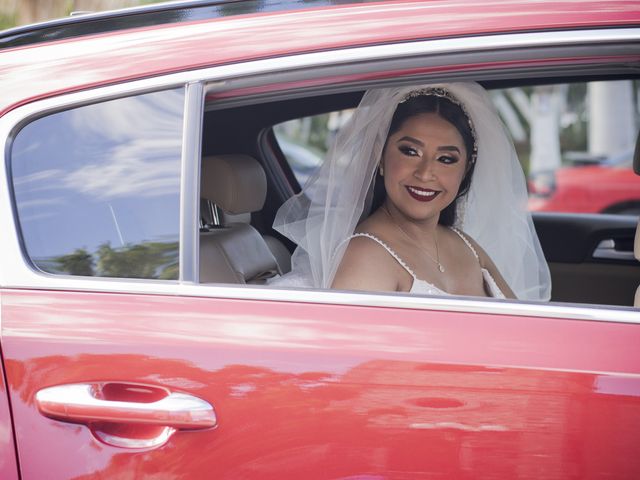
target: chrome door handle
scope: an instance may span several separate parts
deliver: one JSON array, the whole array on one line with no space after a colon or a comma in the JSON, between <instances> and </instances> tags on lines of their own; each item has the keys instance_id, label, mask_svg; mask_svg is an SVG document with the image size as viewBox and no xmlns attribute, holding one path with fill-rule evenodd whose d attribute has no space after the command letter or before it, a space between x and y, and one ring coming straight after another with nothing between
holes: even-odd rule
<instances>
[{"instance_id":1,"label":"chrome door handle","mask_svg":"<svg viewBox=\"0 0 640 480\"><path fill-rule=\"evenodd\" d=\"M614 239L607 239L601 241L597 246L592 255L594 259L595 258L602 259L625 260L635 260L633 251L620 250L616 250L616 244Z\"/></svg>"},{"instance_id":2,"label":"chrome door handle","mask_svg":"<svg viewBox=\"0 0 640 480\"><path fill-rule=\"evenodd\" d=\"M107 424L127 424L131 425L165 427L163 431L140 443L140 438L128 439L93 431L100 439L113 445L137 448L157 445L163 443L178 429L194 430L211 428L217 426L217 418L212 406L204 400L188 394L171 392L162 388L128 383L107 383L105 384L70 384L51 387L40 390L36 395L36 404L41 413L50 418L66 422L85 424L89 426Z\"/></svg>"}]
</instances>

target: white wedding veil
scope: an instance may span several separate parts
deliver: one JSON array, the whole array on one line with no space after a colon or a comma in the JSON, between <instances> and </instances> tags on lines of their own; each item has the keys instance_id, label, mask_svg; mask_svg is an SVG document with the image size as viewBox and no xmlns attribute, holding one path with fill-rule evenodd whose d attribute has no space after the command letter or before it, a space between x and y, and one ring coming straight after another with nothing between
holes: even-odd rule
<instances>
[{"instance_id":1,"label":"white wedding veil","mask_svg":"<svg viewBox=\"0 0 640 480\"><path fill-rule=\"evenodd\" d=\"M390 123L398 103L413 91L430 87L444 89L463 105L475 128L478 153L469 193L457 200L455 225L476 240L488 254L518 298L524 300L549 300L551 287L550 274L527 207L527 194L525 178L511 139L494 108L488 93L477 83L457 83L374 89L367 91L351 118L338 133L324 163L299 193L284 203L276 215L273 227L298 245L292 257L292 271L276 281L276 285L306 286L329 289L346 248L346 239L353 233L358 223L369 215L375 173L384 147Z\"/></svg>"}]
</instances>

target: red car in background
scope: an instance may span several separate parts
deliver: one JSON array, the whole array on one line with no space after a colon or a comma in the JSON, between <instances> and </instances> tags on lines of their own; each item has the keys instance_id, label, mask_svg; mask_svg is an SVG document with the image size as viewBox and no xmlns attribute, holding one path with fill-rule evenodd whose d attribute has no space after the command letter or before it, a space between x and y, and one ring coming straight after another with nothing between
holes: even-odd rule
<instances>
[{"instance_id":1,"label":"red car in background","mask_svg":"<svg viewBox=\"0 0 640 480\"><path fill-rule=\"evenodd\" d=\"M560 168L554 171L540 172L529 177L529 187L530 195L529 206L532 211L591 213L609 213L635 215L640 215L640 177L634 173L632 168L633 150L609 158L599 159L592 158L587 161L574 161L575 165Z\"/></svg>"},{"instance_id":2,"label":"red car in background","mask_svg":"<svg viewBox=\"0 0 640 480\"><path fill-rule=\"evenodd\" d=\"M533 216L552 273L553 295L550 303L453 296L439 297L393 293L274 288L265 284L253 259L261 247L271 273L285 270L274 251L290 255L293 248L271 229L276 210L300 188L272 130L275 124L355 107L367 88L471 79L490 89L574 81L605 81L636 77L640 64L640 4L636 1L400 1L342 2L314 0L302 2L225 1L177 2L59 20L0 33L0 140L3 146L0 179L0 472L1 480L112 479L476 479L639 479L640 475L640 311L632 305L640 268L630 249L637 221L620 215L540 214ZM224 157L231 173L250 164L233 181L255 178L257 184L233 190L248 206L234 223L202 194L224 174L206 175L209 158ZM206 240L231 230L249 232L253 243L234 257L202 248Z\"/></svg>"}]
</instances>

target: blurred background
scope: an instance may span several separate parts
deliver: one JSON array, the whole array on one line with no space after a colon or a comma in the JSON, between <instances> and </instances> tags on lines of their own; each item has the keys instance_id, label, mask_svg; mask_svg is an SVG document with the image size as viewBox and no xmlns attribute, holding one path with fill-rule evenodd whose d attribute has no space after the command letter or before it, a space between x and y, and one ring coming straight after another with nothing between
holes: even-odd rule
<instances>
[{"instance_id":1,"label":"blurred background","mask_svg":"<svg viewBox=\"0 0 640 480\"><path fill-rule=\"evenodd\" d=\"M0 0L0 30L22 25L68 16L72 11L91 11L95 12L155 3L161 3L168 0Z\"/></svg>"}]
</instances>

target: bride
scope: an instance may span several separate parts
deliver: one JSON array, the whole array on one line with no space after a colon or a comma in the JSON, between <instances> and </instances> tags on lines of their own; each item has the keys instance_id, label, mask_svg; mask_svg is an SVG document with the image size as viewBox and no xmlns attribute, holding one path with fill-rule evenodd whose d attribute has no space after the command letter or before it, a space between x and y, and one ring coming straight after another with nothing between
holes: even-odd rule
<instances>
[{"instance_id":1,"label":"bride","mask_svg":"<svg viewBox=\"0 0 640 480\"><path fill-rule=\"evenodd\" d=\"M467 295L517 298L531 300L548 300L550 295L549 272L528 211L525 180L512 143L485 90L475 83L454 83L411 87L377 89L368 91L350 120L338 134L324 164L300 194L289 199L279 210L274 223L275 228L298 244L292 258L292 272L273 283L280 285L383 291L396 291L440 295Z\"/></svg>"}]
</instances>

